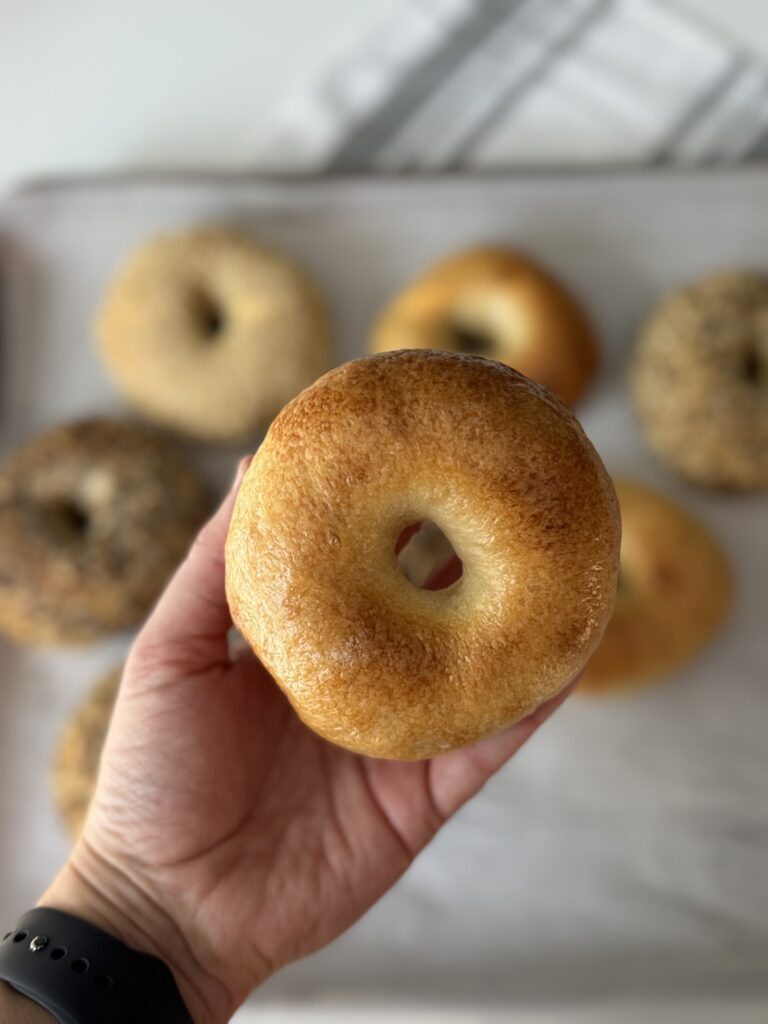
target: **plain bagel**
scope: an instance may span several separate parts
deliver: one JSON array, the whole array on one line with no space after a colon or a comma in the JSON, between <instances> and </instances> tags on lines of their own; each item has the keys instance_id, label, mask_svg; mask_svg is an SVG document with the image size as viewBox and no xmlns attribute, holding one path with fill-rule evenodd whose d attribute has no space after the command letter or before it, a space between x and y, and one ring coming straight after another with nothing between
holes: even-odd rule
<instances>
[{"instance_id":1,"label":"plain bagel","mask_svg":"<svg viewBox=\"0 0 768 1024\"><path fill-rule=\"evenodd\" d=\"M376 321L371 341L372 352L414 348L433 348L478 355L503 362L553 391L568 404L574 404L584 392L596 369L599 355L594 332L581 303L546 269L528 256L498 247L483 247L466 250L429 269L398 295Z\"/></svg>"},{"instance_id":2,"label":"plain bagel","mask_svg":"<svg viewBox=\"0 0 768 1024\"><path fill-rule=\"evenodd\" d=\"M602 463L572 414L558 399L506 366L485 359L435 351L404 351L356 360L327 374L288 405L274 421L240 488L226 546L227 592L234 621L308 726L336 744L373 756L407 759L425 758L488 735L528 715L572 680L596 647L613 606L617 578L620 528L614 489ZM398 538L411 523L425 520L439 525L465 566L460 580L444 590L429 593L407 582L394 556Z\"/></svg>"},{"instance_id":3,"label":"plain bagel","mask_svg":"<svg viewBox=\"0 0 768 1024\"><path fill-rule=\"evenodd\" d=\"M602 693L639 688L657 682L695 657L712 639L722 625L732 600L731 572L726 557L712 534L692 515L670 499L639 483L619 481L615 483L622 518L621 571L615 610L601 642L589 662L579 687L579 692Z\"/></svg>"}]
</instances>

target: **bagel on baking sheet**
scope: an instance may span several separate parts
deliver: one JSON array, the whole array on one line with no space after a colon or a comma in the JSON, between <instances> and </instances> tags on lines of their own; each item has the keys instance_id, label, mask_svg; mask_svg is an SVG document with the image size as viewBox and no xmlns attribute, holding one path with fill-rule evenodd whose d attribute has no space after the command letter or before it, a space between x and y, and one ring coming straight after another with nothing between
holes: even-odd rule
<instances>
[{"instance_id":1,"label":"bagel on baking sheet","mask_svg":"<svg viewBox=\"0 0 768 1024\"><path fill-rule=\"evenodd\" d=\"M429 269L392 301L376 321L371 340L371 351L380 352L402 349L433 348L479 355L505 363L556 393L566 404L574 404L585 391L597 367L598 349L593 329L581 304L546 268L525 255L498 247L489 246L466 250Z\"/></svg>"},{"instance_id":2,"label":"bagel on baking sheet","mask_svg":"<svg viewBox=\"0 0 768 1024\"><path fill-rule=\"evenodd\" d=\"M582 677L578 692L603 693L648 686L686 664L707 645L721 628L732 601L731 570L722 549L710 532L685 509L661 494L636 482L616 481L616 487L622 519L622 535L619 584L615 610L597 650L593 654Z\"/></svg>"},{"instance_id":3,"label":"bagel on baking sheet","mask_svg":"<svg viewBox=\"0 0 768 1024\"><path fill-rule=\"evenodd\" d=\"M768 488L768 274L726 272L706 276L668 295L661 301L641 332L634 351L630 375L631 394L641 425L652 448L669 467L694 483L743 490Z\"/></svg>"},{"instance_id":4,"label":"bagel on baking sheet","mask_svg":"<svg viewBox=\"0 0 768 1024\"><path fill-rule=\"evenodd\" d=\"M32 644L81 644L138 624L147 613L190 544L210 508L207 494L197 475L166 437L147 427L115 420L94 418L53 428L28 442L0 468L0 630L15 641Z\"/></svg>"},{"instance_id":5,"label":"bagel on baking sheet","mask_svg":"<svg viewBox=\"0 0 768 1024\"><path fill-rule=\"evenodd\" d=\"M289 399L328 368L330 340L329 318L323 298L307 274L283 257L259 247L246 238L226 229L200 228L156 238L136 251L110 287L98 317L97 330L100 352L116 385L139 410L167 427L208 441L233 441L255 435Z\"/></svg>"},{"instance_id":6,"label":"bagel on baking sheet","mask_svg":"<svg viewBox=\"0 0 768 1024\"><path fill-rule=\"evenodd\" d=\"M57 749L52 778L54 800L63 822L74 839L81 831L96 785L101 755L122 675L122 667L111 672L96 684L66 724Z\"/></svg>"}]
</instances>

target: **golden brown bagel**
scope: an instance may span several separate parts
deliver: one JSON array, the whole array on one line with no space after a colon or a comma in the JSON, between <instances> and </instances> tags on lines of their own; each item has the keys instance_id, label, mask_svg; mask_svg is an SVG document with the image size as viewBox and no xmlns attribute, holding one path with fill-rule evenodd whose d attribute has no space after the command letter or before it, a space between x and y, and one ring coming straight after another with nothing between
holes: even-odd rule
<instances>
[{"instance_id":1,"label":"golden brown bagel","mask_svg":"<svg viewBox=\"0 0 768 1024\"><path fill-rule=\"evenodd\" d=\"M768 275L730 272L710 275L672 293L659 304L641 333L635 349L630 379L633 402L650 445L673 470L699 484L746 490L768 488Z\"/></svg>"},{"instance_id":2,"label":"golden brown bagel","mask_svg":"<svg viewBox=\"0 0 768 1024\"><path fill-rule=\"evenodd\" d=\"M175 430L211 441L230 441L254 435L291 398L328 368L329 332L328 312L318 290L305 273L281 256L256 246L249 239L227 230L210 228L190 230L154 239L137 250L109 288L97 324L100 351L117 386L146 415Z\"/></svg>"},{"instance_id":3,"label":"golden brown bagel","mask_svg":"<svg viewBox=\"0 0 768 1024\"><path fill-rule=\"evenodd\" d=\"M621 567L616 607L602 640L588 664L579 687L581 692L599 693L635 688L653 683L689 661L710 641L722 624L731 602L731 575L724 553L706 528L681 507L660 494L635 482L621 481L615 483L622 520Z\"/></svg>"},{"instance_id":4,"label":"golden brown bagel","mask_svg":"<svg viewBox=\"0 0 768 1024\"><path fill-rule=\"evenodd\" d=\"M62 819L73 838L81 832L96 784L101 754L122 676L122 667L111 672L94 687L66 725L62 733L55 759L52 781L54 799Z\"/></svg>"},{"instance_id":5,"label":"golden brown bagel","mask_svg":"<svg viewBox=\"0 0 768 1024\"><path fill-rule=\"evenodd\" d=\"M499 248L483 247L462 252L428 270L394 300L376 322L371 341L372 352L406 349L434 348L479 355L503 362L555 392L567 405L577 402L596 370L598 351L594 333L583 308L564 286L539 264L521 254Z\"/></svg>"},{"instance_id":6,"label":"golden brown bagel","mask_svg":"<svg viewBox=\"0 0 768 1024\"><path fill-rule=\"evenodd\" d=\"M383 758L419 759L466 744L521 719L558 692L578 673L598 642L613 606L618 567L619 521L614 490L601 461L570 411L557 398L504 365L480 358L435 351L403 351L356 360L330 372L290 403L276 418L242 482L226 546L227 592L234 620L307 725L331 741L355 751ZM410 584L399 569L394 548L405 527L423 519L438 524L465 565L462 577L447 589L429 593Z\"/></svg>"}]
</instances>

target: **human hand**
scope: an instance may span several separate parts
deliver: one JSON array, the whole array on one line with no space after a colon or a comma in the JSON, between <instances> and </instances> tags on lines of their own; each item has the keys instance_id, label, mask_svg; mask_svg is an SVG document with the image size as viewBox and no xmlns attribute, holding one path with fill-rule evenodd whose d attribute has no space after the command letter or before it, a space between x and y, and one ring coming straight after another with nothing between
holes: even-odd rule
<instances>
[{"instance_id":1,"label":"human hand","mask_svg":"<svg viewBox=\"0 0 768 1024\"><path fill-rule=\"evenodd\" d=\"M82 834L61 874L40 902L86 917L136 948L158 955L171 967L196 1024L217 1024L228 1020L250 991L283 965L319 949L352 924L395 882L439 828L531 735L565 697L565 692L501 734L426 762L398 762L368 759L328 744L304 727L275 683L249 650L230 651L228 637L231 621L224 593L224 540L245 460L231 493L198 538L135 643L128 660L104 753L96 793Z\"/></svg>"}]
</instances>

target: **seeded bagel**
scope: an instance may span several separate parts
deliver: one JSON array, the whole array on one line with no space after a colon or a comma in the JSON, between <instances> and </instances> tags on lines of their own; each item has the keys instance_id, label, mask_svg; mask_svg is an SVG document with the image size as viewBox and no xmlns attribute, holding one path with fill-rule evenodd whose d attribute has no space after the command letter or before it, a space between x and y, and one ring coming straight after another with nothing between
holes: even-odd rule
<instances>
[{"instance_id":1,"label":"seeded bagel","mask_svg":"<svg viewBox=\"0 0 768 1024\"><path fill-rule=\"evenodd\" d=\"M119 687L122 674L122 667L110 673L94 687L66 725L62 733L56 755L52 779L54 800L64 824L74 839L80 833L95 789L101 754Z\"/></svg>"},{"instance_id":2,"label":"seeded bagel","mask_svg":"<svg viewBox=\"0 0 768 1024\"><path fill-rule=\"evenodd\" d=\"M721 273L703 278L667 296L654 312L638 339L631 368L630 385L635 408L651 448L676 472L695 483L740 490L754 490L768 488L768 276L751 273Z\"/></svg>"},{"instance_id":3,"label":"seeded bagel","mask_svg":"<svg viewBox=\"0 0 768 1024\"><path fill-rule=\"evenodd\" d=\"M0 468L0 631L18 642L33 644L82 644L139 623L154 602L203 521L210 504L198 476L165 437L146 427L108 419L91 419L55 428L28 442Z\"/></svg>"}]
</instances>

